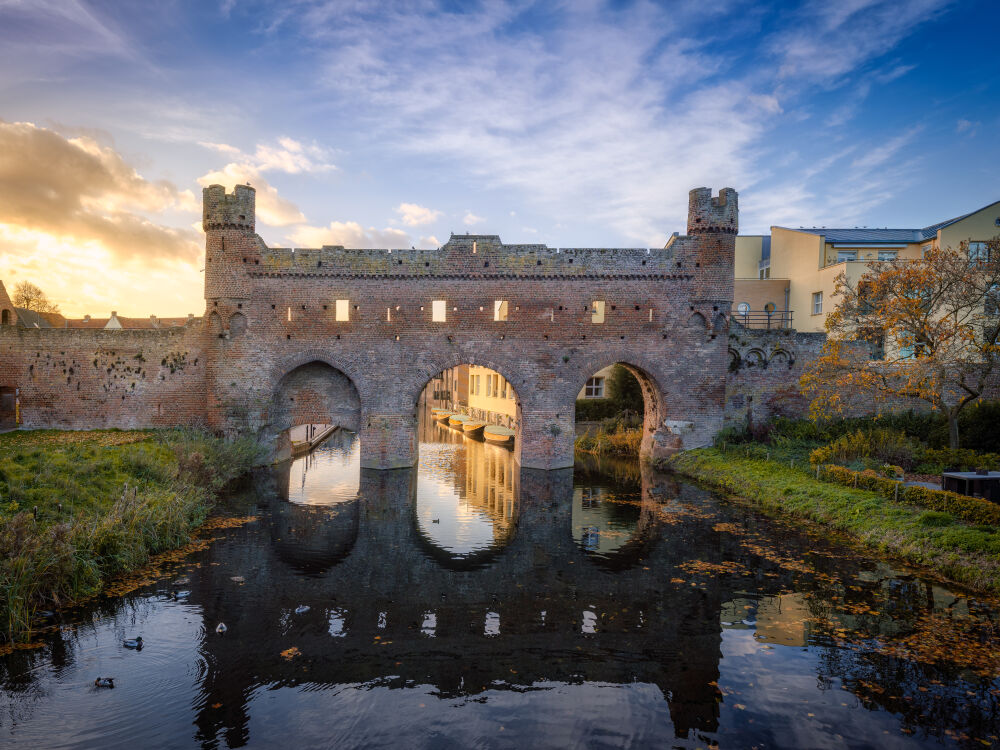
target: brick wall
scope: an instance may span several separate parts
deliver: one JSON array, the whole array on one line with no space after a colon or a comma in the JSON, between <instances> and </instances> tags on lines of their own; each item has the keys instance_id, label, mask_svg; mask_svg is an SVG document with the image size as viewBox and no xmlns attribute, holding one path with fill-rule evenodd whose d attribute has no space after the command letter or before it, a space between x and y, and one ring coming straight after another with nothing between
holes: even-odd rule
<instances>
[{"instance_id":1,"label":"brick wall","mask_svg":"<svg viewBox=\"0 0 1000 750\"><path fill-rule=\"evenodd\" d=\"M692 190L688 235L676 237L663 249L551 248L540 245L505 245L494 235L455 235L439 250L357 250L332 247L310 250L267 248L254 231L253 188L239 185L231 196L220 186L205 188L203 225L206 232L206 316L186 329L157 331L3 330L0 334L0 384L20 387L24 425L74 428L199 423L224 431L252 430L269 439L298 420L324 422L330 416L361 430L362 465L373 468L408 466L416 460L415 405L426 382L446 369L467 362L495 369L514 385L522 413L516 450L523 466L546 469L573 465L574 399L588 377L609 364L624 363L637 375L647 397L643 450L648 456L707 443L722 424L727 366L727 315L732 302L734 244L738 212L736 191ZM508 321L493 321L494 301L508 300ZM434 300L445 300L445 322L431 320ZM593 301L605 302L604 323L594 323L591 309ZM349 320L337 321L337 300L348 300Z\"/></svg>"}]
</instances>

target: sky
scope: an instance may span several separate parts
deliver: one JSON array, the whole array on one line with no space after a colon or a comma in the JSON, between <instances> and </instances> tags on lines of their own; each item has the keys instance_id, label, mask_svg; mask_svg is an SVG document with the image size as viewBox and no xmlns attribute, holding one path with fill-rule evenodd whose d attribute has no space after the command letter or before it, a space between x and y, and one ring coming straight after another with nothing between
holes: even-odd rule
<instances>
[{"instance_id":1,"label":"sky","mask_svg":"<svg viewBox=\"0 0 1000 750\"><path fill-rule=\"evenodd\" d=\"M453 233L499 234L508 243L543 243L557 247L662 247L672 232L686 229L687 191L696 186L733 187L740 192L741 233L762 233L772 225L922 227L1000 200L1000 58L995 52L1000 6L990 0L807 0L800 3L681 0L674 2L497 2L343 0L96 2L80 0L0 0L0 277L9 291L21 280L34 281L69 315L176 316L203 311L201 191L207 184L249 182L257 189L257 231L271 246L438 247Z\"/></svg>"}]
</instances>

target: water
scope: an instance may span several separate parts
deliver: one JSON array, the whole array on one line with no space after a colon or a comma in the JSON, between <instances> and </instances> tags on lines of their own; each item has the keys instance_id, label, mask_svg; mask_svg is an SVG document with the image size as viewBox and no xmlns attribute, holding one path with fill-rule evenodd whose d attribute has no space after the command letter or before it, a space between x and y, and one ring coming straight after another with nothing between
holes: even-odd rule
<instances>
[{"instance_id":1,"label":"water","mask_svg":"<svg viewBox=\"0 0 1000 750\"><path fill-rule=\"evenodd\" d=\"M153 582L61 616L61 626L41 634L45 647L0 657L0 744L30 748L237 747L786 747L790 748L991 746L1000 734L997 611L984 602L776 521L634 464L583 465L560 472L518 471L508 452L431 423L423 426L419 467L382 473L359 469L357 440L345 432L313 454L260 477L228 501L232 514L257 519L215 531L213 545L164 567ZM139 634L147 644L140 653L122 648L121 639ZM115 690L94 688L96 676L115 676Z\"/></svg>"}]
</instances>

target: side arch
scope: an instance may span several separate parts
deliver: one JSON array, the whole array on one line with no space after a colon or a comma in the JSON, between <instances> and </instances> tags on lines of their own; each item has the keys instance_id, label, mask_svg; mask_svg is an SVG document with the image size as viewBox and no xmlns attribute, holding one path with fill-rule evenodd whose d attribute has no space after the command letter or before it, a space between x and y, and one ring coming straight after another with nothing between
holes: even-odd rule
<instances>
[{"instance_id":1,"label":"side arch","mask_svg":"<svg viewBox=\"0 0 1000 750\"><path fill-rule=\"evenodd\" d=\"M287 432L293 427L305 424L329 424L357 432L361 429L361 399L353 380L339 369L322 360L311 360L289 370L276 382L267 405L265 423L262 429L262 441L273 446L273 460L281 460L291 456L291 445Z\"/></svg>"}]
</instances>

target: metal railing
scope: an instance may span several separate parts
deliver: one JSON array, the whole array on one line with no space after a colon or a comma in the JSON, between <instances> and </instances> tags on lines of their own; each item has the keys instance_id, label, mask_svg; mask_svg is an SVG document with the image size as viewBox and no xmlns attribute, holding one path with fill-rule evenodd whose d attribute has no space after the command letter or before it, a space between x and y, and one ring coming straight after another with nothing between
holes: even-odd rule
<instances>
[{"instance_id":1,"label":"metal railing","mask_svg":"<svg viewBox=\"0 0 1000 750\"><path fill-rule=\"evenodd\" d=\"M793 329L793 311L779 311L753 310L742 312L734 308L731 312L731 320L749 329Z\"/></svg>"}]
</instances>

